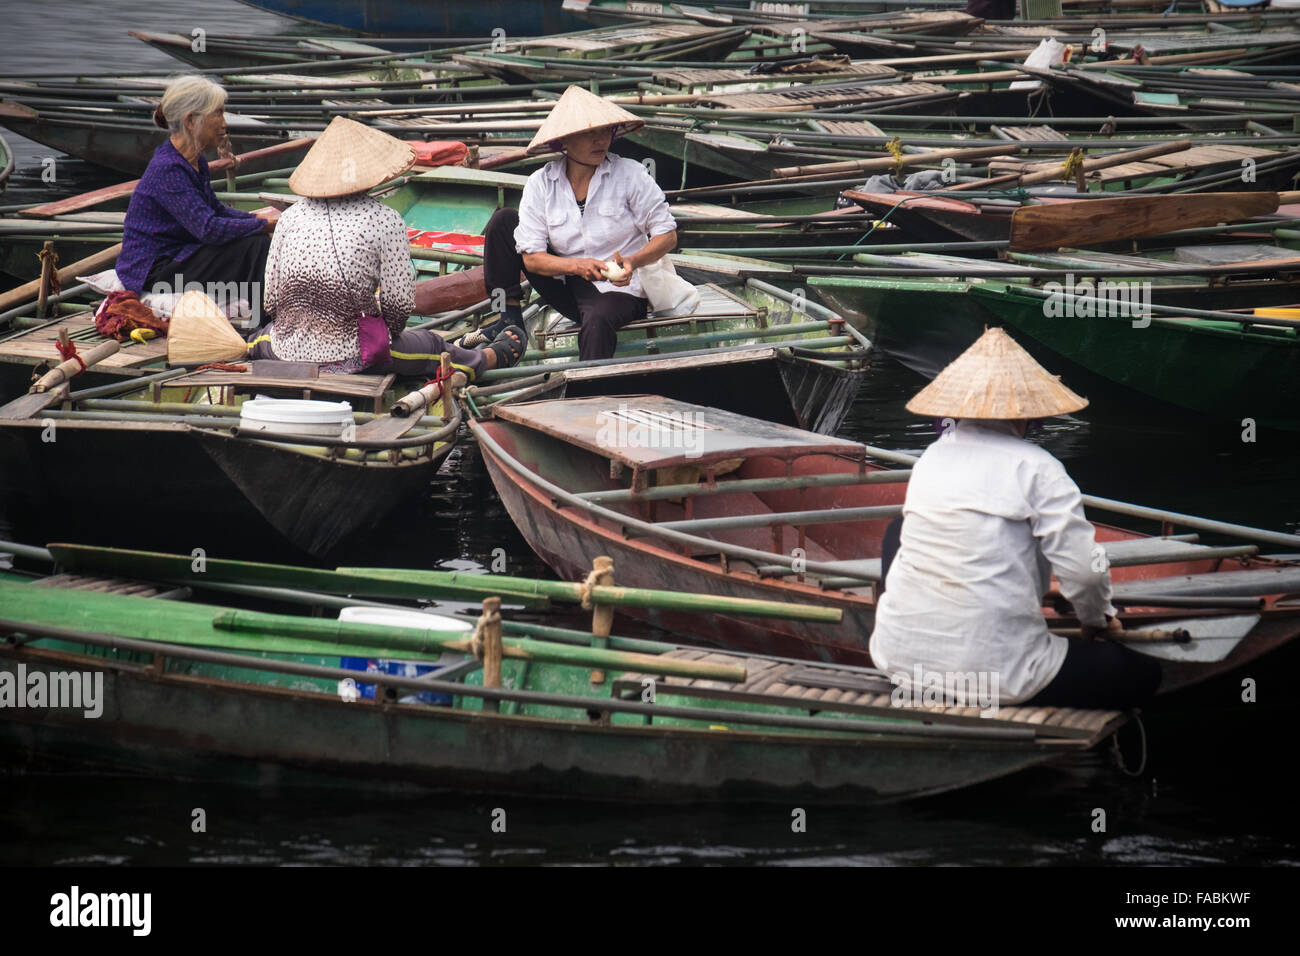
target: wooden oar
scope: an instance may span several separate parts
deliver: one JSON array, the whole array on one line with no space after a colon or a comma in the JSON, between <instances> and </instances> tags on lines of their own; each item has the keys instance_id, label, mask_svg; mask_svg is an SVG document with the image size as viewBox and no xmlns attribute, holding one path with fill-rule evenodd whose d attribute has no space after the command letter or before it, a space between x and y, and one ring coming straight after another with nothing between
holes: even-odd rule
<instances>
[{"instance_id":1,"label":"wooden oar","mask_svg":"<svg viewBox=\"0 0 1300 956\"><path fill-rule=\"evenodd\" d=\"M1194 639L1186 628L1174 628L1172 629L1150 629L1115 632L1108 632L1104 635L1107 639L1122 643L1187 643ZM1084 635L1082 628L1067 628L1063 629L1052 629L1050 633L1058 636L1081 639Z\"/></svg>"},{"instance_id":2,"label":"wooden oar","mask_svg":"<svg viewBox=\"0 0 1300 956\"><path fill-rule=\"evenodd\" d=\"M100 205L111 200L126 198L132 195L140 180L136 179L24 210L24 215L36 217L50 217ZM304 149L314 141L315 137L303 137L255 150L230 158L221 158L208 164L210 173L218 173L237 164L245 166L252 162Z\"/></svg>"},{"instance_id":3,"label":"wooden oar","mask_svg":"<svg viewBox=\"0 0 1300 956\"><path fill-rule=\"evenodd\" d=\"M1033 185L1062 179L1064 174L1064 164L1035 164L1018 171L995 176L982 180L966 182L942 188L939 192L953 192L977 190L1013 183L1019 186ZM1193 147L1190 139L1179 139L1147 146L1113 152L1084 159L1080 167L1081 174L1134 162L1138 162L1158 156L1185 151Z\"/></svg>"},{"instance_id":4,"label":"wooden oar","mask_svg":"<svg viewBox=\"0 0 1300 956\"><path fill-rule=\"evenodd\" d=\"M80 358L81 362L74 358L67 359L41 377L32 387L29 393L0 407L0 419L13 420L30 419L48 407L62 401L68 390L68 382L82 371L82 362L87 368L120 351L120 344L114 340L100 344ZM61 337L66 337L66 330L60 330Z\"/></svg>"},{"instance_id":5,"label":"wooden oar","mask_svg":"<svg viewBox=\"0 0 1300 956\"><path fill-rule=\"evenodd\" d=\"M1278 208L1279 194L1271 192L1227 192L1217 193L1140 196L1027 206L1017 209L1012 216L1009 249L1015 252L1057 248L1064 246L1078 247L1169 232L1177 229L1216 225L1271 213Z\"/></svg>"}]
</instances>

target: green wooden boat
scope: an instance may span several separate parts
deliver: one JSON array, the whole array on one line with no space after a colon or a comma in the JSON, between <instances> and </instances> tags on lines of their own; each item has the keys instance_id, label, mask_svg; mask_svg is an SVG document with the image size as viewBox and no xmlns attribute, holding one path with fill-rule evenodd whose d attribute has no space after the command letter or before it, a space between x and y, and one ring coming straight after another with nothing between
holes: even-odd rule
<instances>
[{"instance_id":1,"label":"green wooden boat","mask_svg":"<svg viewBox=\"0 0 1300 956\"><path fill-rule=\"evenodd\" d=\"M532 347L515 368L486 372L472 390L486 405L529 397L551 398L646 392L684 401L706 403L770 421L830 434L841 425L866 375L872 343L833 312L773 284L754 278L737 281L715 274L697 286L701 302L690 315L647 319L629 324L619 332L615 355L608 360L578 361L576 324L549 309L529 322ZM689 267L703 264L688 253L672 258L696 282Z\"/></svg>"},{"instance_id":2,"label":"green wooden boat","mask_svg":"<svg viewBox=\"0 0 1300 956\"><path fill-rule=\"evenodd\" d=\"M488 597L472 643L466 636L407 621L405 626L362 624L187 600L163 579L183 574L195 589L228 581L302 581L314 590L293 592L301 604L336 607L343 592L413 599L446 593L423 572L404 585L405 572L333 572L211 561L198 575L190 558L52 545L60 562L77 570L41 580L0 574L0 632L22 640L0 644L0 686L71 686L64 674L81 673L95 700L77 706L0 708L0 748L23 765L77 765L255 784L421 788L624 801L872 803L953 790L1088 749L1114 733L1126 718L1117 712L988 707L898 702L878 671L712 652L674 645L502 621L495 604L517 602L525 585L578 589L575 585L460 575ZM438 668L424 677L376 674L372 699L354 699L363 674L341 666L348 657L410 661ZM656 606L693 599L692 595L638 591L638 599ZM800 615L821 610L791 605L752 606L749 613ZM594 628L609 608L605 594L625 595L625 589L596 587ZM135 580L92 570L106 561ZM449 695L452 703L425 703L418 694Z\"/></svg>"},{"instance_id":3,"label":"green wooden boat","mask_svg":"<svg viewBox=\"0 0 1300 956\"><path fill-rule=\"evenodd\" d=\"M1241 243L1167 247L1139 257L1071 250L1031 255L1012 253L1012 262L970 259L951 255L922 253L899 256L863 254L854 257L859 264L875 266L910 266L936 274L921 276L809 276L806 281L815 294L871 338L876 347L924 376L933 377L992 325L1010 324L989 298L971 294L977 288L1040 285L1053 276L997 278L999 272L1052 269L1107 281L1106 269L1138 268L1151 270L1151 302L1157 305L1206 310L1232 309L1244 306L1283 306L1300 300L1300 286L1282 269L1277 275L1241 274L1224 283L1222 275L1202 275L1204 267L1229 268L1232 261L1248 265L1265 257L1283 263L1296 255L1292 250L1265 243ZM1031 336L1016 336L1041 362L1059 364L1060 355L1043 348ZM1075 383L1088 395L1096 383L1077 376L1084 370L1074 366ZM971 271L988 273L985 278L967 277ZM1111 286L1122 280L1110 278Z\"/></svg>"},{"instance_id":4,"label":"green wooden boat","mask_svg":"<svg viewBox=\"0 0 1300 956\"><path fill-rule=\"evenodd\" d=\"M1203 313L1199 316L1180 316L1177 309L1142 320L1102 314L1084 318L1051 317L1042 293L1008 284L986 283L971 288L972 295L1024 341L1131 392L1216 419L1239 422L1250 418L1261 426L1300 431L1300 320L1254 318L1251 314Z\"/></svg>"}]
</instances>

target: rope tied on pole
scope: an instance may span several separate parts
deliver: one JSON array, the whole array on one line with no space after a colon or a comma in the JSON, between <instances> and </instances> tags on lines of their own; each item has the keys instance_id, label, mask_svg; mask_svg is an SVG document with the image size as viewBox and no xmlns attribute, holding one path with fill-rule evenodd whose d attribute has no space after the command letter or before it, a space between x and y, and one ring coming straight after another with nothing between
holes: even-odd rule
<instances>
[{"instance_id":1,"label":"rope tied on pole","mask_svg":"<svg viewBox=\"0 0 1300 956\"><path fill-rule=\"evenodd\" d=\"M585 610L592 610L594 606L592 596L594 587L606 583L603 579L612 572L612 559L605 557L595 559L592 570L580 585L581 607ZM608 562L607 566L601 562Z\"/></svg>"},{"instance_id":2,"label":"rope tied on pole","mask_svg":"<svg viewBox=\"0 0 1300 956\"><path fill-rule=\"evenodd\" d=\"M76 374L80 375L86 371L87 365L83 358L79 355L76 343L72 341L68 335L66 328L60 328L55 344L56 349L63 360L75 360L81 368Z\"/></svg>"},{"instance_id":3,"label":"rope tied on pole","mask_svg":"<svg viewBox=\"0 0 1300 956\"><path fill-rule=\"evenodd\" d=\"M42 266L42 273L45 274L48 262L48 276L46 280L46 292L48 296L55 297L61 295L61 284L58 273L59 255L52 242L47 241L42 249L36 255Z\"/></svg>"},{"instance_id":4,"label":"rope tied on pole","mask_svg":"<svg viewBox=\"0 0 1300 956\"><path fill-rule=\"evenodd\" d=\"M1083 150L1079 147L1075 147L1067 158L1063 165L1061 177L1063 181L1068 183L1076 180L1079 176L1082 170L1084 159Z\"/></svg>"},{"instance_id":5,"label":"rope tied on pole","mask_svg":"<svg viewBox=\"0 0 1300 956\"><path fill-rule=\"evenodd\" d=\"M901 175L903 168L903 161L904 153L901 138L897 136L885 144L888 151L893 157L895 161L894 175L897 176Z\"/></svg>"}]
</instances>

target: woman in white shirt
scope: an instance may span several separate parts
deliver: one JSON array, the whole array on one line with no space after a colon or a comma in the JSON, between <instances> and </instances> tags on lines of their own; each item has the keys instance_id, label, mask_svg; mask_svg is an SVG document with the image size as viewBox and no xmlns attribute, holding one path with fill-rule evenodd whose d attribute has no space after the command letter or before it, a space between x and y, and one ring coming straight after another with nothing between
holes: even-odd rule
<instances>
[{"instance_id":1,"label":"woman in white shirt","mask_svg":"<svg viewBox=\"0 0 1300 956\"><path fill-rule=\"evenodd\" d=\"M1158 662L1114 642L1092 640L1123 631L1112 605L1108 564L1084 515L1080 492L1057 459L1023 438L1030 420L1077 411L1088 404L1043 369L1001 329L991 329L906 405L910 411L942 419L943 432L914 466L907 490L898 553L885 569L886 580L869 646L874 662L899 684L920 693L918 684L948 688L952 704L972 704L976 701L955 699L974 672L981 687L995 686L1000 704L1113 708L1135 707L1153 696L1161 678ZM1085 640L1071 640L1050 634L1040 605L1054 574L1084 629Z\"/></svg>"},{"instance_id":2,"label":"woman in white shirt","mask_svg":"<svg viewBox=\"0 0 1300 956\"><path fill-rule=\"evenodd\" d=\"M565 155L534 172L525 185L518 210L499 209L485 229L485 282L490 295L503 289L506 307L499 322L484 332L522 323L519 272L523 271L545 303L579 324L579 356L583 361L613 356L618 329L646 315L648 305L636 270L660 259L676 245L676 226L663 193L641 163L609 153L613 138L645 124L632 114L579 87L570 86L555 105L528 148L532 154L560 151ZM611 278L605 271L610 260L626 272Z\"/></svg>"},{"instance_id":3,"label":"woman in white shirt","mask_svg":"<svg viewBox=\"0 0 1300 956\"><path fill-rule=\"evenodd\" d=\"M368 190L408 170L416 158L413 148L389 135L337 116L290 177L290 188L303 197L281 216L267 257L264 308L271 320L249 338L250 358L311 362L330 372L394 371L402 375L431 376L437 373L443 352L472 380L485 369L513 365L524 350L522 330L512 329L483 350L463 348L428 330L405 329L414 303L414 284L406 225L398 212L368 195Z\"/></svg>"}]
</instances>

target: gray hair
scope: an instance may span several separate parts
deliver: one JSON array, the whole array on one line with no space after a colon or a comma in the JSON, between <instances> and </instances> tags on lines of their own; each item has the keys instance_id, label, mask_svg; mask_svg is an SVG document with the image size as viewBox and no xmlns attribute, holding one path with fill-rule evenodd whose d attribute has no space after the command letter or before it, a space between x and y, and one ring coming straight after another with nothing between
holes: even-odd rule
<instances>
[{"instance_id":1,"label":"gray hair","mask_svg":"<svg viewBox=\"0 0 1300 956\"><path fill-rule=\"evenodd\" d=\"M216 83L204 77L192 74L182 76L170 82L167 86L158 109L164 119L170 132L184 132L184 118L191 114L207 115L224 107L227 96L226 91Z\"/></svg>"}]
</instances>

